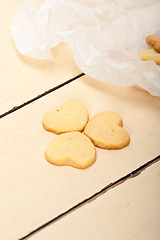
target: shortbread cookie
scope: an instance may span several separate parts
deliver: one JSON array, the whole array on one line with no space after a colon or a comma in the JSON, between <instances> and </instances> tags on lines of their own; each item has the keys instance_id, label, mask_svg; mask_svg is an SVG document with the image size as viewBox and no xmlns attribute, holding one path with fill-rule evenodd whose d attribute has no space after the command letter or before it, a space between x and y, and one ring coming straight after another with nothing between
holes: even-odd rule
<instances>
[{"instance_id":1,"label":"shortbread cookie","mask_svg":"<svg viewBox=\"0 0 160 240\"><path fill-rule=\"evenodd\" d=\"M123 123L120 115L114 112L106 111L108 112L103 112L94 116L94 117L90 119L86 126L84 130L85 135L89 137L91 139L95 146L106 149L120 149L128 145L130 141L130 138L128 133L123 127L122 129Z\"/></svg>"},{"instance_id":2,"label":"shortbread cookie","mask_svg":"<svg viewBox=\"0 0 160 240\"><path fill-rule=\"evenodd\" d=\"M77 168L86 168L88 167L95 162L96 158L96 151L94 146L90 139L83 134L83 133L78 132L74 131L76 132L71 132L62 134L55 137L48 147L45 154L46 159L51 163L57 165L66 165L71 166Z\"/></svg>"},{"instance_id":3,"label":"shortbread cookie","mask_svg":"<svg viewBox=\"0 0 160 240\"><path fill-rule=\"evenodd\" d=\"M53 110L45 114L43 117L42 123L44 128L47 130L58 134L73 131L83 131L84 128L88 120L89 116L88 111L86 108L80 101L76 100L67 100L62 104L60 109L58 110Z\"/></svg>"},{"instance_id":4,"label":"shortbread cookie","mask_svg":"<svg viewBox=\"0 0 160 240\"><path fill-rule=\"evenodd\" d=\"M151 35L146 37L146 41L149 45L153 46L156 52L160 53L160 35Z\"/></svg>"},{"instance_id":5,"label":"shortbread cookie","mask_svg":"<svg viewBox=\"0 0 160 240\"><path fill-rule=\"evenodd\" d=\"M159 64L160 66L160 53L158 53L153 49L147 49L141 52L141 58L146 61L152 60L156 62L156 64Z\"/></svg>"}]
</instances>

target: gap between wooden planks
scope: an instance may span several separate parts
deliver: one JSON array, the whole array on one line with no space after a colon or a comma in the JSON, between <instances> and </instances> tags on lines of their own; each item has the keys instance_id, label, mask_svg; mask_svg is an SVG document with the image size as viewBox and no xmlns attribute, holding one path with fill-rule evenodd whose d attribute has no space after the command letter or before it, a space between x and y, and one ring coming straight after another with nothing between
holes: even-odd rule
<instances>
[{"instance_id":1,"label":"gap between wooden planks","mask_svg":"<svg viewBox=\"0 0 160 240\"><path fill-rule=\"evenodd\" d=\"M89 240L103 240L110 239L115 240L119 239L132 240L144 240L159 239L160 229L160 218L159 209L160 191L159 187L160 179L160 162L157 161L143 172L137 177L124 182L115 188L102 195L94 201L90 201L85 205L58 221L51 224L40 231L30 236L30 240L42 240L46 239L48 240L55 239L59 239L82 240L80 239Z\"/></svg>"},{"instance_id":2,"label":"gap between wooden planks","mask_svg":"<svg viewBox=\"0 0 160 240\"><path fill-rule=\"evenodd\" d=\"M152 160L143 165L125 176L119 179L113 183L111 183L90 197L86 199L74 206L70 209L65 212L60 214L60 215L44 224L20 239L21 240L30 239L30 237L37 233L38 233L42 232L40 231L51 225L60 220L78 209L91 202L95 200L99 197L104 194L108 191L131 179L132 178L134 178L141 174L141 173L149 167L156 163L156 162L160 161L160 155L158 156Z\"/></svg>"},{"instance_id":3,"label":"gap between wooden planks","mask_svg":"<svg viewBox=\"0 0 160 240\"><path fill-rule=\"evenodd\" d=\"M76 80L81 77L85 75L86 74L82 73L73 78L66 81L59 85L57 85L57 86L50 89L29 100L18 106L14 106L13 108L6 112L0 115L0 119L8 115L9 114L14 112L37 100L41 98L50 93L51 93L56 90L66 85L67 84L71 83L71 82Z\"/></svg>"}]
</instances>

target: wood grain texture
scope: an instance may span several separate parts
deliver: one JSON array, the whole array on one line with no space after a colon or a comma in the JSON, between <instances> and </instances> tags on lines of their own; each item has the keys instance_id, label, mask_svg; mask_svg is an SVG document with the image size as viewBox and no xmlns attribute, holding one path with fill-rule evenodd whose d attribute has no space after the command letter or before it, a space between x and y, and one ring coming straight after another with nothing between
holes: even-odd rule
<instances>
[{"instance_id":1,"label":"wood grain texture","mask_svg":"<svg viewBox=\"0 0 160 240\"><path fill-rule=\"evenodd\" d=\"M0 170L0 190L1 194L0 203L0 210L2 218L0 220L0 235L3 240L14 239L20 238L69 209L78 203L89 197L106 186L137 168L158 155L160 152L160 144L159 140L160 132L160 99L152 96L145 92L134 88L122 88L108 85L85 76L59 89L54 92L5 117L0 120L0 147L1 151ZM64 100L75 98L83 102L87 107L91 117L96 114L103 111L108 110L116 111L121 115L124 122L124 126L130 134L131 142L129 146L121 150L113 151L97 149L97 162L90 167L84 170L76 169L69 167L60 167L49 164L44 157L44 153L46 148L55 135L46 131L42 127L42 118L43 114L52 109L59 107Z\"/></svg>"},{"instance_id":2,"label":"wood grain texture","mask_svg":"<svg viewBox=\"0 0 160 240\"><path fill-rule=\"evenodd\" d=\"M160 208L159 204L160 200L160 161L159 161L148 168L138 176L129 180L115 188L110 190L92 202L87 204L58 221L45 228L29 238L31 240L41 240L48 239L46 240L56 239L60 240L64 239L77 240L98 240L104 240L108 239L115 240L119 239L120 240L154 240L159 239L160 233Z\"/></svg>"},{"instance_id":3,"label":"wood grain texture","mask_svg":"<svg viewBox=\"0 0 160 240\"><path fill-rule=\"evenodd\" d=\"M0 115L5 112L12 108L25 102L49 89L60 84L77 75L81 72L75 63L73 55L71 51L64 42L59 45L51 50L53 58L53 61L38 60L27 57L20 54L15 48L10 28L10 23L11 19L17 8L23 1L21 0L5 0L4 2L0 2L0 16L3 16L0 21L1 36L0 39L0 75L1 73L0 82L1 85L0 90ZM37 7L41 5L45 0L31 0L30 2L34 4Z\"/></svg>"}]
</instances>

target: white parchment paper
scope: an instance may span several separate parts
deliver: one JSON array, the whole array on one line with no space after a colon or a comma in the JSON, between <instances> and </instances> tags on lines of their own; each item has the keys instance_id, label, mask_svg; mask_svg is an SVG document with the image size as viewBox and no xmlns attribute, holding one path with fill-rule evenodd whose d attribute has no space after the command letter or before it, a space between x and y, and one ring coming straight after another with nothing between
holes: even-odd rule
<instances>
[{"instance_id":1,"label":"white parchment paper","mask_svg":"<svg viewBox=\"0 0 160 240\"><path fill-rule=\"evenodd\" d=\"M121 86L137 86L148 91L153 95L160 96L160 68L152 61L142 61L140 57L140 52L149 47L145 42L146 35L153 34L160 34L160 0L145 0L141 1L137 0L94 0L90 1L84 0L46 0L39 10L34 7L26 0L25 0L17 10L11 21L11 26L13 37L16 47L20 53L38 59L51 59L51 54L50 49L63 41L67 42L74 54L75 60L81 70L92 77L105 82Z\"/></svg>"}]
</instances>

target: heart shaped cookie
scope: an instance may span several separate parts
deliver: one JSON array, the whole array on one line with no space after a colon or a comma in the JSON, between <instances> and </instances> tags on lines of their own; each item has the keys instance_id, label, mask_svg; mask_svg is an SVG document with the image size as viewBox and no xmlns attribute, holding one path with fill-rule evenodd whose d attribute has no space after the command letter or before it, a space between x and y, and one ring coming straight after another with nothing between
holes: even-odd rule
<instances>
[{"instance_id":1,"label":"heart shaped cookie","mask_svg":"<svg viewBox=\"0 0 160 240\"><path fill-rule=\"evenodd\" d=\"M122 129L123 123L120 115L114 112L106 111L108 112L103 112L94 116L94 117L90 119L86 126L84 130L85 135L89 137L91 139L95 146L106 149L120 149L128 145L130 141L130 138L128 133L123 127Z\"/></svg>"},{"instance_id":2,"label":"heart shaped cookie","mask_svg":"<svg viewBox=\"0 0 160 240\"><path fill-rule=\"evenodd\" d=\"M160 53L160 35L150 35L146 37L146 41L149 45L153 46L156 52Z\"/></svg>"},{"instance_id":3,"label":"heart shaped cookie","mask_svg":"<svg viewBox=\"0 0 160 240\"><path fill-rule=\"evenodd\" d=\"M90 139L83 134L83 133L78 132L74 131L76 132L71 132L62 134L55 137L48 147L45 154L46 159L51 163L57 165L66 165L71 166L77 168L86 168L88 167L95 162L96 158L96 151L94 146Z\"/></svg>"},{"instance_id":4,"label":"heart shaped cookie","mask_svg":"<svg viewBox=\"0 0 160 240\"><path fill-rule=\"evenodd\" d=\"M59 110L54 110L47 113L43 116L42 123L44 128L48 131L50 131L58 134L73 131L83 131L86 124L88 120L89 116L88 111L84 105L80 101L71 99L64 102Z\"/></svg>"},{"instance_id":5,"label":"heart shaped cookie","mask_svg":"<svg viewBox=\"0 0 160 240\"><path fill-rule=\"evenodd\" d=\"M151 60L155 61L155 62L158 66L160 63L160 53L158 53L153 49L145 49L145 50L141 52L141 58L146 61L151 61Z\"/></svg>"}]
</instances>

